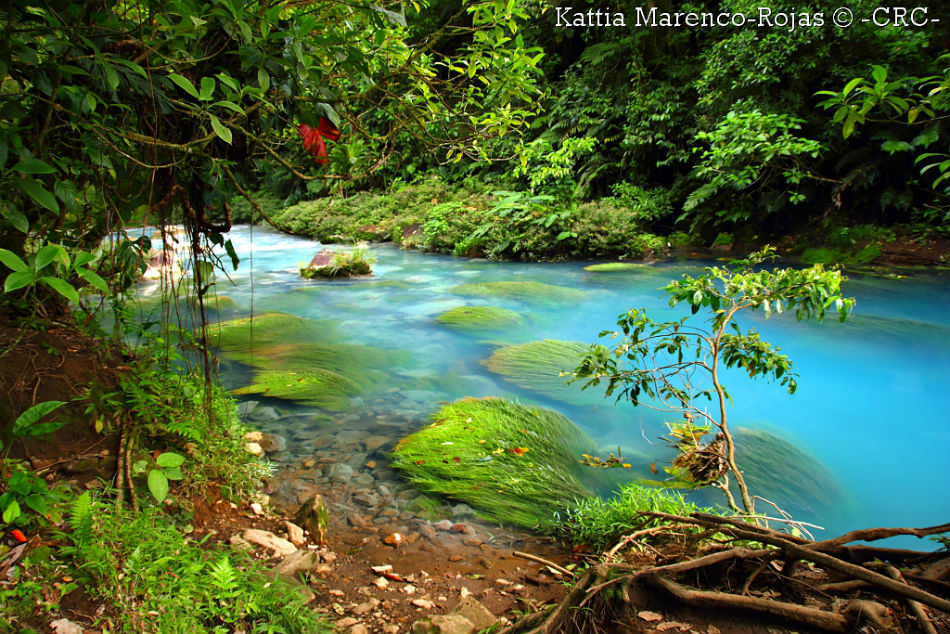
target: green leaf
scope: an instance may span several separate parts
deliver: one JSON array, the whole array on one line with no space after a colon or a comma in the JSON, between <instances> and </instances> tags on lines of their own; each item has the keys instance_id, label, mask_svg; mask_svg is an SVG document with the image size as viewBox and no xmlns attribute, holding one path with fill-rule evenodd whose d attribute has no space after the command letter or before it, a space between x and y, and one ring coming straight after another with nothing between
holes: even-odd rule
<instances>
[{"instance_id":1,"label":"green leaf","mask_svg":"<svg viewBox=\"0 0 950 634\"><path fill-rule=\"evenodd\" d=\"M164 473L169 480L178 481L182 480L184 477L183 473L179 467L172 468L167 468L163 470Z\"/></svg>"},{"instance_id":2,"label":"green leaf","mask_svg":"<svg viewBox=\"0 0 950 634\"><path fill-rule=\"evenodd\" d=\"M49 210L58 213L59 211L59 205L54 195L43 187L39 181L31 178L17 179L17 186L31 197L35 202Z\"/></svg>"},{"instance_id":3,"label":"green leaf","mask_svg":"<svg viewBox=\"0 0 950 634\"><path fill-rule=\"evenodd\" d=\"M73 263L74 267L79 267L84 266L95 259L94 255L88 252L80 252L74 256Z\"/></svg>"},{"instance_id":4,"label":"green leaf","mask_svg":"<svg viewBox=\"0 0 950 634\"><path fill-rule=\"evenodd\" d=\"M13 424L12 433L19 436L32 435L29 430L42 418L66 403L63 401L46 401L33 406L22 413Z\"/></svg>"},{"instance_id":5,"label":"green leaf","mask_svg":"<svg viewBox=\"0 0 950 634\"><path fill-rule=\"evenodd\" d=\"M25 159L18 162L13 169L23 174L49 174L54 173L58 170L41 159Z\"/></svg>"},{"instance_id":6,"label":"green leaf","mask_svg":"<svg viewBox=\"0 0 950 634\"><path fill-rule=\"evenodd\" d=\"M185 457L173 452L165 452L156 457L156 463L159 467L168 468L173 468L181 466L185 461Z\"/></svg>"},{"instance_id":7,"label":"green leaf","mask_svg":"<svg viewBox=\"0 0 950 634\"><path fill-rule=\"evenodd\" d=\"M201 86L199 98L204 101L210 101L216 87L216 83L213 77L203 77L201 80Z\"/></svg>"},{"instance_id":8,"label":"green leaf","mask_svg":"<svg viewBox=\"0 0 950 634\"><path fill-rule=\"evenodd\" d=\"M167 496L169 488L169 483L168 479L164 473L157 469L153 469L149 471L147 480L148 486L151 493L157 502L161 503Z\"/></svg>"},{"instance_id":9,"label":"green leaf","mask_svg":"<svg viewBox=\"0 0 950 634\"><path fill-rule=\"evenodd\" d=\"M233 268L235 271L238 269L238 265L240 261L238 256L231 241L232 240L227 240L224 245L226 251L232 262Z\"/></svg>"},{"instance_id":10,"label":"green leaf","mask_svg":"<svg viewBox=\"0 0 950 634\"><path fill-rule=\"evenodd\" d=\"M25 215L12 207L2 206L0 209L0 213L14 228L23 233L29 233L29 221Z\"/></svg>"},{"instance_id":11,"label":"green leaf","mask_svg":"<svg viewBox=\"0 0 950 634\"><path fill-rule=\"evenodd\" d=\"M257 72L258 82L261 89L266 92L270 86L270 78L268 74L264 69L260 68Z\"/></svg>"},{"instance_id":12,"label":"green leaf","mask_svg":"<svg viewBox=\"0 0 950 634\"><path fill-rule=\"evenodd\" d=\"M54 261L58 261L66 267L69 267L69 258L67 252L62 246L54 244L48 244L38 252L34 263L34 267L36 271L41 270Z\"/></svg>"},{"instance_id":13,"label":"green leaf","mask_svg":"<svg viewBox=\"0 0 950 634\"><path fill-rule=\"evenodd\" d=\"M15 254L9 250L0 248L0 261L9 268L18 272L25 272L30 270L29 266L20 258Z\"/></svg>"},{"instance_id":14,"label":"green leaf","mask_svg":"<svg viewBox=\"0 0 950 634\"><path fill-rule=\"evenodd\" d=\"M48 285L74 304L79 304L79 296L77 291L71 284L60 278L49 276L40 277L40 280Z\"/></svg>"},{"instance_id":15,"label":"green leaf","mask_svg":"<svg viewBox=\"0 0 950 634\"><path fill-rule=\"evenodd\" d=\"M4 292L8 293L34 283L35 279L34 271L30 270L31 271L13 272L5 279Z\"/></svg>"},{"instance_id":16,"label":"green leaf","mask_svg":"<svg viewBox=\"0 0 950 634\"><path fill-rule=\"evenodd\" d=\"M842 96L846 97L857 85L864 81L864 79L859 77L853 79L848 82L842 92ZM826 91L822 91L816 94L825 94L834 95L836 94Z\"/></svg>"},{"instance_id":17,"label":"green leaf","mask_svg":"<svg viewBox=\"0 0 950 634\"><path fill-rule=\"evenodd\" d=\"M6 508L3 513L2 518L5 523L11 523L18 518L21 514L21 510L18 503L15 499Z\"/></svg>"},{"instance_id":18,"label":"green leaf","mask_svg":"<svg viewBox=\"0 0 950 634\"><path fill-rule=\"evenodd\" d=\"M104 293L109 293L108 285L105 280L94 271L84 268L76 268L76 274L92 286Z\"/></svg>"},{"instance_id":19,"label":"green leaf","mask_svg":"<svg viewBox=\"0 0 950 634\"><path fill-rule=\"evenodd\" d=\"M236 113L241 115L245 115L245 111L238 105L231 101L226 100L223 100L215 102L213 105L226 108Z\"/></svg>"},{"instance_id":20,"label":"green leaf","mask_svg":"<svg viewBox=\"0 0 950 634\"><path fill-rule=\"evenodd\" d=\"M189 79L181 75L172 73L167 77L172 81L190 95L195 98L199 98L199 94L194 85Z\"/></svg>"},{"instance_id":21,"label":"green leaf","mask_svg":"<svg viewBox=\"0 0 950 634\"><path fill-rule=\"evenodd\" d=\"M232 132L221 123L218 118L213 115L209 115L210 117L212 127L216 135L228 144L232 144Z\"/></svg>"}]
</instances>

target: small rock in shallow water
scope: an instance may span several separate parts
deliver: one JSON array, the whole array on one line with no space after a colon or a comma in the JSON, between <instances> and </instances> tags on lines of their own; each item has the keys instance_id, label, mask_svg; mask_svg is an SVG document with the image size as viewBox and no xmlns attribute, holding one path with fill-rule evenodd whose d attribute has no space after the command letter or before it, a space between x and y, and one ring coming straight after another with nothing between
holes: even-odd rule
<instances>
[{"instance_id":1,"label":"small rock in shallow water","mask_svg":"<svg viewBox=\"0 0 950 634\"><path fill-rule=\"evenodd\" d=\"M249 453L255 456L259 457L263 456L264 452L260 444L256 442L247 442L245 445L245 450Z\"/></svg>"},{"instance_id":2,"label":"small rock in shallow water","mask_svg":"<svg viewBox=\"0 0 950 634\"><path fill-rule=\"evenodd\" d=\"M474 625L467 618L457 615L439 615L417 621L412 624L412 634L471 634L476 631Z\"/></svg>"}]
</instances>

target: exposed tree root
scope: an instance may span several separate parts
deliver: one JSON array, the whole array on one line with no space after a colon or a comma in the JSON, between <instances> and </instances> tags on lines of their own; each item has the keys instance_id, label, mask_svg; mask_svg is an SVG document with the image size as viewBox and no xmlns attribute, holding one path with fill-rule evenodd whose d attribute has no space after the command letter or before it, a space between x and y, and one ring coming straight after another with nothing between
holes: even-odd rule
<instances>
[{"instance_id":1,"label":"exposed tree root","mask_svg":"<svg viewBox=\"0 0 950 634\"><path fill-rule=\"evenodd\" d=\"M950 626L950 602L945 581L931 578L941 567L931 564L948 556L944 553L929 553L910 550L850 545L855 540L872 541L900 535L922 537L950 531L950 524L923 528L876 528L854 531L833 539L814 541L737 518L697 513L688 517L661 513L645 513L642 517L663 523L649 528L645 523L604 551L600 562L588 569L564 598L549 611L531 615L507 628L504 633L551 634L562 632L593 632L609 630L614 613L632 610L646 596L669 598L670 611L699 608L712 619L742 613L768 624L833 632L852 632L866 622L876 631L919 631L930 634ZM641 547L648 538L651 542L652 559ZM832 595L845 596L849 602L834 599ZM646 627L630 623L633 629Z\"/></svg>"}]
</instances>

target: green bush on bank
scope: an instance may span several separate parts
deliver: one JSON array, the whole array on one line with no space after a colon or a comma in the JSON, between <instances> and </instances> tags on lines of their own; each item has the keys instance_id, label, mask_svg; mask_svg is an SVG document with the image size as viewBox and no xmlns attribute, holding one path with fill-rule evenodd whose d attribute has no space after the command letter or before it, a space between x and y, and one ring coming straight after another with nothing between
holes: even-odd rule
<instances>
[{"instance_id":1,"label":"green bush on bank","mask_svg":"<svg viewBox=\"0 0 950 634\"><path fill-rule=\"evenodd\" d=\"M637 191L635 196L612 198L581 204L557 200L550 196L534 196L521 192L488 192L450 186L438 179L430 178L391 193L361 193L343 198L325 198L299 203L276 212L271 217L279 229L296 234L309 236L326 243L365 240L395 242L407 247L467 257L530 260L619 256L637 258L657 257L665 252L667 240L648 231L655 220L668 212L668 198L655 191Z\"/></svg>"}]
</instances>

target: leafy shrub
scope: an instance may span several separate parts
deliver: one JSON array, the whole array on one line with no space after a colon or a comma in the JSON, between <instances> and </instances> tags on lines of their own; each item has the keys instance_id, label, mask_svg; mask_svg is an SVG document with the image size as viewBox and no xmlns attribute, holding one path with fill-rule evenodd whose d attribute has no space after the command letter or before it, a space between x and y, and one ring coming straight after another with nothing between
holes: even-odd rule
<instances>
[{"instance_id":1,"label":"leafy shrub","mask_svg":"<svg viewBox=\"0 0 950 634\"><path fill-rule=\"evenodd\" d=\"M564 539L575 544L587 544L597 551L605 548L625 533L655 524L655 521L639 516L645 512L659 512L682 515L700 511L715 512L686 501L680 493L628 483L613 497L606 500L598 497L590 497L581 500L567 512L564 520L559 525L557 531Z\"/></svg>"}]
</instances>

